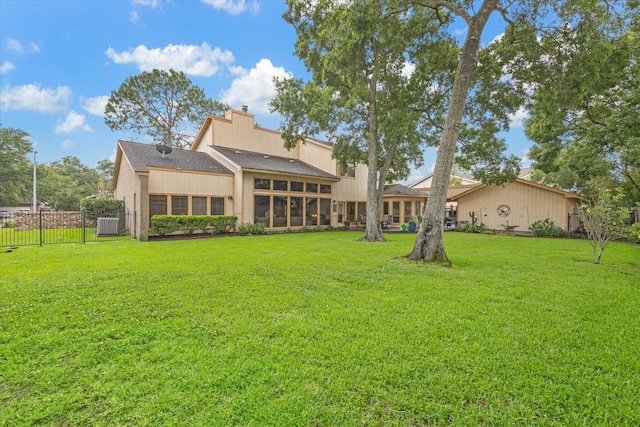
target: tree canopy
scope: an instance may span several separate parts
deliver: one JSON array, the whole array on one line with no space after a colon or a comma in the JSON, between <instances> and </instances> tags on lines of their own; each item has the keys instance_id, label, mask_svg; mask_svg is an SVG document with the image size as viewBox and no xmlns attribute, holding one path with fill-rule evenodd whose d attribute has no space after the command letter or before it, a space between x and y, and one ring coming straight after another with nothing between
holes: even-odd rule
<instances>
[{"instance_id":1,"label":"tree canopy","mask_svg":"<svg viewBox=\"0 0 640 427\"><path fill-rule=\"evenodd\" d=\"M463 1L445 1L417 2L412 4L445 11L462 19L468 24L467 35L461 50L445 126L442 133L431 189L422 224L419 229L414 248L409 258L429 262L438 262L451 265L444 250L443 231L444 208L446 201L447 187L458 143L465 139L464 114L475 102L488 95L489 102L493 97L492 92L476 91L473 85L474 78L489 72L492 80L501 75L501 80L519 91L515 97L496 96L496 100L509 100L504 104L504 111L523 103L533 88L555 76L554 69L547 64L549 58L554 59L562 50L548 51L540 41L543 34L553 33L557 28L576 27L592 20L599 24L592 27L600 31L616 31L620 28L618 16L620 2L540 2L536 1L504 2L497 0L484 0L479 4ZM484 27L489 17L493 13L500 14L504 19L506 28L501 41L481 50L480 42ZM515 159L508 159L502 174L495 165L489 164L489 171L494 168L499 177L491 183L499 183L507 177ZM499 141L489 138L489 144L476 146L482 151ZM463 160L459 164L467 167L472 164ZM589 83L583 78L579 81L584 85ZM480 102L481 107L492 103ZM469 102L469 93L473 96Z\"/></svg>"},{"instance_id":2,"label":"tree canopy","mask_svg":"<svg viewBox=\"0 0 640 427\"><path fill-rule=\"evenodd\" d=\"M0 126L0 206L13 206L26 200L31 193L32 177L31 171L32 164L26 156L33 151L33 147L28 138L29 136L25 131L18 129L4 127Z\"/></svg>"},{"instance_id":3,"label":"tree canopy","mask_svg":"<svg viewBox=\"0 0 640 427\"><path fill-rule=\"evenodd\" d=\"M410 18L389 6L391 2L376 0L353 2L329 1L312 2L289 0L284 19L294 27L298 36L295 53L313 74L310 81L291 79L276 82L278 94L271 104L273 110L285 116L281 129L286 147L290 148L306 137L325 136L333 145L333 154L343 168L361 163L368 165L367 190L367 216L376 219L380 214L383 190L387 181L407 177L411 166L421 166L423 159L422 151L429 143L433 144L434 124L439 123L444 112L442 101L449 85L448 74L456 54L455 45L449 37L436 37L429 40L429 50L420 41L425 35L424 20L417 15ZM367 221L364 240L374 241L384 240L379 221ZM411 55L419 59L412 63L407 60Z\"/></svg>"},{"instance_id":4,"label":"tree canopy","mask_svg":"<svg viewBox=\"0 0 640 427\"><path fill-rule=\"evenodd\" d=\"M603 31L602 21L589 16L575 26L563 26L542 37L541 43L551 55L543 58L549 78L536 86L526 130L528 137L535 142L530 154L537 169L544 173L543 181L578 191L586 197L596 197L602 188L624 187L628 205L640 201L640 46L640 18L629 9L621 9L618 16L625 31Z\"/></svg>"},{"instance_id":5,"label":"tree canopy","mask_svg":"<svg viewBox=\"0 0 640 427\"><path fill-rule=\"evenodd\" d=\"M137 135L144 133L152 138L156 143L183 148L188 148L192 142L195 132L206 114L222 114L229 106L205 97L204 91L189 80L184 73L172 70L167 71L155 69L150 72L144 72L136 76L128 77L116 91L112 91L105 109L105 122L110 129L132 131Z\"/></svg>"}]
</instances>

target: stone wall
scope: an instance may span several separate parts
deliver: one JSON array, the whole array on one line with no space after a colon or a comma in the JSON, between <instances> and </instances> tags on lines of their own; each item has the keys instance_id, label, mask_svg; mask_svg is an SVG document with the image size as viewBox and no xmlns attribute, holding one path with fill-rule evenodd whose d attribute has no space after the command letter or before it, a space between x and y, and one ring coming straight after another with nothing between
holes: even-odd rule
<instances>
[{"instance_id":1,"label":"stone wall","mask_svg":"<svg viewBox=\"0 0 640 427\"><path fill-rule=\"evenodd\" d=\"M35 230L40 229L42 215L42 229L58 229L83 228L83 217L82 212L78 211L54 212L45 212L40 213L22 212L16 212L13 217L15 231ZM87 228L96 228L96 220L86 220L84 226Z\"/></svg>"}]
</instances>

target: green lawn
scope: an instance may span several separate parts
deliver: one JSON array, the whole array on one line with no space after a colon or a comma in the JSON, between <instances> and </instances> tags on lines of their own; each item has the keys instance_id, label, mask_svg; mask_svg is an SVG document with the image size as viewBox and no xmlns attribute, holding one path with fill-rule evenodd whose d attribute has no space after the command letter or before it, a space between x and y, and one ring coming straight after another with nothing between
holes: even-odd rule
<instances>
[{"instance_id":1,"label":"green lawn","mask_svg":"<svg viewBox=\"0 0 640 427\"><path fill-rule=\"evenodd\" d=\"M447 233L445 239L453 269L416 264L401 257L411 251L415 235L393 233L386 244L357 243L358 232L327 232L141 243L135 241L27 247L0 253L0 425L297 426L584 425L637 426L640 418L640 246L613 243L604 253L601 265L593 265L588 241Z\"/></svg>"}]
</instances>

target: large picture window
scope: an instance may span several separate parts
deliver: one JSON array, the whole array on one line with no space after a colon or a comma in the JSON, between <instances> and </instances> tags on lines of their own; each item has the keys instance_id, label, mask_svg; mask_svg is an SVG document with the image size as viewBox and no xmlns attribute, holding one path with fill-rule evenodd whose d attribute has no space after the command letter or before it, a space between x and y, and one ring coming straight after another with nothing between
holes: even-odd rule
<instances>
[{"instance_id":1,"label":"large picture window","mask_svg":"<svg viewBox=\"0 0 640 427\"><path fill-rule=\"evenodd\" d=\"M288 211L287 204L287 197L277 196L273 196L273 227L287 227L287 215Z\"/></svg>"},{"instance_id":2,"label":"large picture window","mask_svg":"<svg viewBox=\"0 0 640 427\"><path fill-rule=\"evenodd\" d=\"M274 190L279 191L287 191L288 187L288 181L282 180L274 180L273 182L274 186Z\"/></svg>"},{"instance_id":3,"label":"large picture window","mask_svg":"<svg viewBox=\"0 0 640 427\"><path fill-rule=\"evenodd\" d=\"M207 213L207 197L192 197L192 215L206 215Z\"/></svg>"},{"instance_id":4,"label":"large picture window","mask_svg":"<svg viewBox=\"0 0 640 427\"><path fill-rule=\"evenodd\" d=\"M262 223L269 227L270 211L270 196L254 196L254 223Z\"/></svg>"},{"instance_id":5,"label":"large picture window","mask_svg":"<svg viewBox=\"0 0 640 427\"><path fill-rule=\"evenodd\" d=\"M172 208L171 211L171 215L188 215L188 196L172 196L171 201Z\"/></svg>"},{"instance_id":6,"label":"large picture window","mask_svg":"<svg viewBox=\"0 0 640 427\"><path fill-rule=\"evenodd\" d=\"M302 214L303 210L303 197L290 197L290 226L303 226L303 218Z\"/></svg>"},{"instance_id":7,"label":"large picture window","mask_svg":"<svg viewBox=\"0 0 640 427\"><path fill-rule=\"evenodd\" d=\"M154 215L167 215L167 195L149 195L149 211L150 219Z\"/></svg>"},{"instance_id":8,"label":"large picture window","mask_svg":"<svg viewBox=\"0 0 640 427\"><path fill-rule=\"evenodd\" d=\"M212 197L211 200L211 215L224 215L224 198L220 197Z\"/></svg>"},{"instance_id":9,"label":"large picture window","mask_svg":"<svg viewBox=\"0 0 640 427\"><path fill-rule=\"evenodd\" d=\"M340 167L340 174L341 176L350 177L355 177L355 167L353 166Z\"/></svg>"},{"instance_id":10,"label":"large picture window","mask_svg":"<svg viewBox=\"0 0 640 427\"><path fill-rule=\"evenodd\" d=\"M258 189L267 190L271 189L271 181L270 179L256 178L254 180L254 189Z\"/></svg>"},{"instance_id":11,"label":"large picture window","mask_svg":"<svg viewBox=\"0 0 640 427\"><path fill-rule=\"evenodd\" d=\"M318 198L306 198L306 226L313 226L318 225Z\"/></svg>"}]
</instances>

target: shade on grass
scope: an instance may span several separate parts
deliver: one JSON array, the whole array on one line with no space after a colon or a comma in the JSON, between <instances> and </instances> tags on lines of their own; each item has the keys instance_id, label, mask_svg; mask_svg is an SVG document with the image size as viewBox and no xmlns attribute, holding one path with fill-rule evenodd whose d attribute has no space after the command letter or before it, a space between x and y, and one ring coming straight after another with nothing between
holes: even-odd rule
<instances>
[{"instance_id":1,"label":"shade on grass","mask_svg":"<svg viewBox=\"0 0 640 427\"><path fill-rule=\"evenodd\" d=\"M446 246L455 268L420 265L402 258L411 251L415 235L388 235L388 244L356 243L359 233L332 232L140 243L134 241L21 248L11 253L0 253L0 425L223 425L336 426L379 425L640 425L640 247L613 243L605 252L602 265L593 265L587 241L525 238L447 233Z\"/></svg>"}]
</instances>

